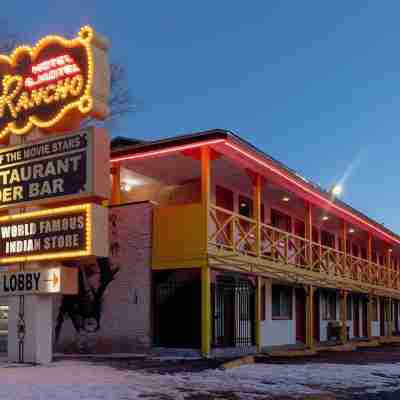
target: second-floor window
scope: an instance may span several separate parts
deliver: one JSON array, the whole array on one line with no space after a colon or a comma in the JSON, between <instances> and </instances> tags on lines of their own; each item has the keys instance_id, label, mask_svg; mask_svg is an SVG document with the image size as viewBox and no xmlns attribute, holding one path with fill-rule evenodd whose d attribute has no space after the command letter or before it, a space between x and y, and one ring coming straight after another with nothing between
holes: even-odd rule
<instances>
[{"instance_id":1,"label":"second-floor window","mask_svg":"<svg viewBox=\"0 0 400 400\"><path fill-rule=\"evenodd\" d=\"M291 218L290 216L283 213L274 209L271 209L271 224L272 226L287 232L291 232Z\"/></svg>"},{"instance_id":2,"label":"second-floor window","mask_svg":"<svg viewBox=\"0 0 400 400\"><path fill-rule=\"evenodd\" d=\"M351 246L352 248L352 255L355 257L359 257L359 250L358 246L354 243L353 242Z\"/></svg>"},{"instance_id":3,"label":"second-floor window","mask_svg":"<svg viewBox=\"0 0 400 400\"><path fill-rule=\"evenodd\" d=\"M246 217L251 218L253 218L253 204L252 200L247 197L240 195L239 196L239 214Z\"/></svg>"},{"instance_id":4,"label":"second-floor window","mask_svg":"<svg viewBox=\"0 0 400 400\"><path fill-rule=\"evenodd\" d=\"M321 244L328 247L335 248L335 235L330 232L322 230L321 233Z\"/></svg>"},{"instance_id":5,"label":"second-floor window","mask_svg":"<svg viewBox=\"0 0 400 400\"><path fill-rule=\"evenodd\" d=\"M361 249L361 258L366 259L367 259L367 249L363 247Z\"/></svg>"}]
</instances>

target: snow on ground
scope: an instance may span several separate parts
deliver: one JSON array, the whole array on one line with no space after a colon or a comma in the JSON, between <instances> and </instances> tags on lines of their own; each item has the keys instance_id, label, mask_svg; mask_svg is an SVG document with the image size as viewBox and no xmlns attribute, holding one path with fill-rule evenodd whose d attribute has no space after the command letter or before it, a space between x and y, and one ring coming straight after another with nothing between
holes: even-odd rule
<instances>
[{"instance_id":1,"label":"snow on ground","mask_svg":"<svg viewBox=\"0 0 400 400\"><path fill-rule=\"evenodd\" d=\"M400 364L364 365L366 366L321 364L287 365L255 364L225 371L219 370L210 370L194 373L158 374L116 369L109 366L74 360L66 360L53 363L48 366L21 366L4 363L0 365L0 399L17 400L37 399L44 400L61 400L72 399L76 400L143 399L162 399L166 395L165 399L186 399L195 394L213 394L223 392L234 392L242 399L256 399L269 394L275 395L328 392L340 389L356 389L361 392L374 392L400 389Z\"/></svg>"}]
</instances>

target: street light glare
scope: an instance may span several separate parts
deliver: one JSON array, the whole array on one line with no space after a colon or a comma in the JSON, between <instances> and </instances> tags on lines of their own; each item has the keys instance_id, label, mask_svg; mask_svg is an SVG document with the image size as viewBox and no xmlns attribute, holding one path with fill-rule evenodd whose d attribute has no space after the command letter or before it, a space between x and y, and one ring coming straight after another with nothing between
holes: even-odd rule
<instances>
[{"instance_id":1,"label":"street light glare","mask_svg":"<svg viewBox=\"0 0 400 400\"><path fill-rule=\"evenodd\" d=\"M343 187L339 184L337 184L332 187L331 192L334 196L340 196L343 192Z\"/></svg>"}]
</instances>

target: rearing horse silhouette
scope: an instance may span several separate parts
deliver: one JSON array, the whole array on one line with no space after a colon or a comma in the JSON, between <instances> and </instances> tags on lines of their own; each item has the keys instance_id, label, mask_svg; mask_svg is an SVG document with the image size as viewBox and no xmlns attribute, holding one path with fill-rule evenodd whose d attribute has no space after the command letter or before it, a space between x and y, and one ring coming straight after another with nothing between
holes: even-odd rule
<instances>
[{"instance_id":1,"label":"rearing horse silhouette","mask_svg":"<svg viewBox=\"0 0 400 400\"><path fill-rule=\"evenodd\" d=\"M55 331L55 341L58 342L61 332L62 326L66 317L70 318L76 332L80 333L82 330L88 332L95 332L99 330L101 326L101 320L103 297L105 291L108 286L114 279L120 268L118 267L112 269L109 258L98 258L96 262L99 269L100 277L100 282L99 287L95 288L88 284L85 278L83 269L86 267L79 267L79 278L78 295L64 295L61 301ZM95 320L96 324L94 328L89 328L88 320Z\"/></svg>"}]
</instances>

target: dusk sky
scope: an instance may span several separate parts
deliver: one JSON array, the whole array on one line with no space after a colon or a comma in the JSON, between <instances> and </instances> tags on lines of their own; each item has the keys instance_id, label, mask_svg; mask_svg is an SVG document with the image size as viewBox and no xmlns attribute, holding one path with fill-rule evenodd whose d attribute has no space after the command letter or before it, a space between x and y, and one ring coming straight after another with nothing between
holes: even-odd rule
<instances>
[{"instance_id":1,"label":"dusk sky","mask_svg":"<svg viewBox=\"0 0 400 400\"><path fill-rule=\"evenodd\" d=\"M226 128L236 133L313 181L327 188L346 175L344 200L400 234L399 192L400 104L400 27L399 23L400 3L393 1L262 1L131 1L54 1L14 2L3 4L2 29L20 35L24 42L31 44L46 34L59 33L73 37L83 24L89 24L112 40L111 61L123 64L127 72L127 82L133 94L143 101L143 111L126 117L109 127L113 136L121 135L144 139L154 139L214 128Z\"/></svg>"}]
</instances>

